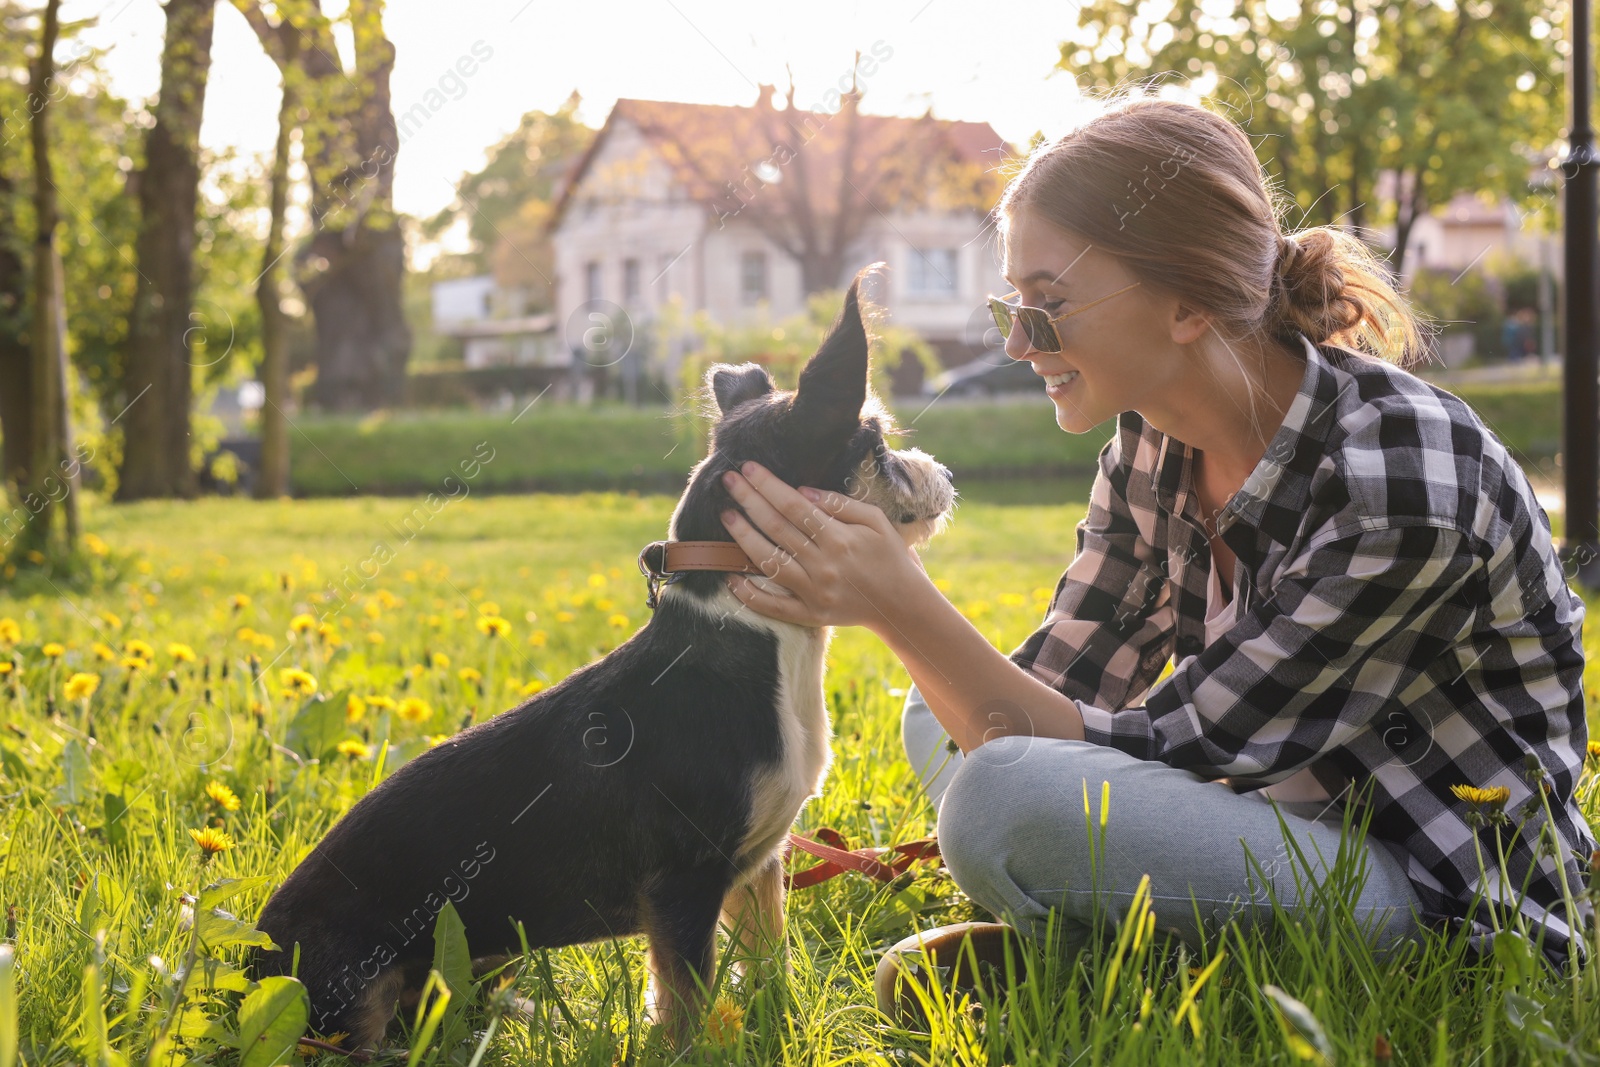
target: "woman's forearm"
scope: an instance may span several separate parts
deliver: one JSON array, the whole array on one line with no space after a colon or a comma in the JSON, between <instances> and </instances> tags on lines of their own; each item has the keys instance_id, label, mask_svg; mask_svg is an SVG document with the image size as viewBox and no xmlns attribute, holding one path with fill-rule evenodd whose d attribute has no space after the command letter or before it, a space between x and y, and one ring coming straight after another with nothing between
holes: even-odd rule
<instances>
[{"instance_id":1,"label":"woman's forearm","mask_svg":"<svg viewBox=\"0 0 1600 1067\"><path fill-rule=\"evenodd\" d=\"M904 664L932 713L964 753L1000 735L1017 734L1083 740L1083 722L1075 702L1016 665L985 638L929 581L912 584L913 593L873 628Z\"/></svg>"}]
</instances>

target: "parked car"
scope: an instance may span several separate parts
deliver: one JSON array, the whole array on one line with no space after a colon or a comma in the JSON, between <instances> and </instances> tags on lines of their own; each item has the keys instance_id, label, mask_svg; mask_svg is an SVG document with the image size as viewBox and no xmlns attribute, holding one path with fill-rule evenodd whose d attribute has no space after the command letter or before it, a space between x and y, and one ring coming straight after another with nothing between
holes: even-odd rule
<instances>
[{"instance_id":1,"label":"parked car","mask_svg":"<svg viewBox=\"0 0 1600 1067\"><path fill-rule=\"evenodd\" d=\"M1042 381L1028 361L1015 360L1006 355L1003 349L995 348L976 359L935 376L924 385L924 394L931 396L988 396L1032 391L1042 394L1044 389Z\"/></svg>"}]
</instances>

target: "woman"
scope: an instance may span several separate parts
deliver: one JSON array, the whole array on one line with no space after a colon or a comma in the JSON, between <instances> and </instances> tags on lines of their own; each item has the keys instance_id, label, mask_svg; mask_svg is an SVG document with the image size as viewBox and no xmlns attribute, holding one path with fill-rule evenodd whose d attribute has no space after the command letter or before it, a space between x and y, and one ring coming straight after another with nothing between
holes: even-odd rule
<instances>
[{"instance_id":1,"label":"woman","mask_svg":"<svg viewBox=\"0 0 1600 1067\"><path fill-rule=\"evenodd\" d=\"M1368 875L1352 906L1382 953L1433 924L1466 924L1480 949L1495 922L1480 894L1519 909L1555 966L1565 965L1592 837L1573 797L1588 741L1581 684L1583 603L1566 586L1544 514L1517 463L1464 403L1398 367L1417 352L1417 325L1378 264L1353 237L1325 227L1286 237L1252 147L1237 125L1198 106L1146 99L1115 107L1032 155L997 207L1010 299L997 312L1009 354L1041 375L1061 429L1080 434L1116 416L1069 565L1041 627L1007 658L940 594L877 508L785 485L754 465L729 484L751 521L729 512L726 527L753 560L788 552L776 592L734 577L734 591L755 612L811 625L867 625L891 647L915 681L904 711L907 751L940 806L939 837L949 870L972 899L1036 938L1054 909L1072 947L1088 942L1099 907L1119 918L1146 873L1160 924L1193 943L1225 920L1270 921L1266 880L1282 905L1303 908L1278 815L1306 858L1334 862L1347 806L1371 818L1361 849ZM1097 807L1102 781L1116 799L1104 854L1092 858L1085 839L1084 784ZM1510 886L1481 873L1503 811ZM971 934L993 947L1010 936L1004 926L923 934L934 949ZM1545 791L1557 846L1540 845Z\"/></svg>"}]
</instances>

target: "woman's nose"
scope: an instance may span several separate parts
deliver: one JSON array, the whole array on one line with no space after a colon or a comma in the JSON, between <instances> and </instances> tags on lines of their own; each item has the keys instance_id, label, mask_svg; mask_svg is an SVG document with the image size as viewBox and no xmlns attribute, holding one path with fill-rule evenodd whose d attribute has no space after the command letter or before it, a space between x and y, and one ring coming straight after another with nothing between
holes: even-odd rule
<instances>
[{"instance_id":1,"label":"woman's nose","mask_svg":"<svg viewBox=\"0 0 1600 1067\"><path fill-rule=\"evenodd\" d=\"M1021 323L1013 315L1011 330L1004 343L1004 351L1012 360L1024 361L1034 350L1027 336L1026 330L1022 328Z\"/></svg>"}]
</instances>

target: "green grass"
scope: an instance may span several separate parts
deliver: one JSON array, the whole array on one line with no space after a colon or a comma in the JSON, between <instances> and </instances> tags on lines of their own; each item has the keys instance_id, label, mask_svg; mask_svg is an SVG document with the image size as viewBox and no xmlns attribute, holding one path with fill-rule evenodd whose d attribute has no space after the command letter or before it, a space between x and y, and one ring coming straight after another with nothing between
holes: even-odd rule
<instances>
[{"instance_id":1,"label":"green grass","mask_svg":"<svg viewBox=\"0 0 1600 1067\"><path fill-rule=\"evenodd\" d=\"M21 628L0 693L0 904L14 909L15 967L0 953L0 1061L4 1060L7 1013L19 1004L22 1058L30 1065L124 1062L96 1051L103 1021L106 1047L139 1064L165 1018L188 1047L162 1063L238 1063L234 1052L204 1049L236 1024L239 979L226 967L192 969L179 999L172 976L191 946L181 896L219 878L254 879L223 905L246 922L338 816L373 785L386 742L385 774L429 742L515 704L526 686L552 683L613 647L645 620L637 549L663 534L673 499L612 494L480 498L475 494L430 512L413 500L367 498L254 504L224 501L88 508L84 522L108 544L98 583L0 600L0 613ZM1554 1047L1600 1048L1600 1002L1593 968L1575 983L1519 973L1516 959L1469 965L1459 944L1439 937L1380 967L1342 906L1352 869L1340 863L1315 919L1273 935L1229 933L1199 953L1148 940L1103 948L1066 971L1045 952L1026 956L1027 977L1005 1000L955 1006L937 995L929 1031L896 1030L874 1012L870 981L877 953L913 930L978 914L945 873L929 866L900 886L849 875L791 896L792 975L752 993L718 982L723 1014L744 1017L723 1044L703 1039L679 1063L1292 1063L1321 1042L1340 1063L1370 1062L1380 1035L1403 1064L1577 1062ZM474 1034L447 1050L417 1039L416 1062L466 1062L481 1043L485 1064L669 1063L641 1020L642 948L632 940L537 954L515 987L533 1006L535 1021L495 1018L473 1013ZM907 673L865 630L842 630L831 645L828 690L837 757L823 796L806 806L800 827L835 826L856 844L886 845L930 834L935 817L900 749L898 722ZM995 645L1008 650L1033 629L1067 558L1083 503L1078 499L1039 506L965 502L952 529L926 552L927 570ZM281 667L303 668L336 703L328 733L307 729L319 704L283 694ZM338 713L347 695L424 700L431 714L415 723L370 702L355 722ZM238 845L202 868L187 830L220 820ZM331 619L340 643L292 633L291 619L346 603ZM512 625L507 636L489 639L474 624L487 601ZM63 692L75 671L101 676L86 704ZM231 787L242 803L229 813L206 795L212 780ZM153 646L146 669L120 663L131 640ZM273 662L263 681L252 682L251 653ZM1284 1016L1268 986L1291 998ZM338 739L370 747L336 754ZM333 581L342 595L317 601Z\"/></svg>"},{"instance_id":2,"label":"green grass","mask_svg":"<svg viewBox=\"0 0 1600 1067\"><path fill-rule=\"evenodd\" d=\"M685 413L662 408L635 409L612 403L590 408L539 401L530 408L494 413L474 411L404 411L363 418L301 416L291 433L293 490L299 497L448 492L447 478L484 441L493 454L476 477L474 489L489 492L627 490L679 493L684 483L685 457L704 454L695 424ZM900 401L893 405L898 424L907 431L898 446L917 446L941 458L965 488L1006 481L1044 481L1091 476L1112 423L1080 436L1058 430L1051 406L1040 396L991 401ZM1553 380L1453 386L1525 462L1549 460L1559 450L1561 428L1560 381Z\"/></svg>"}]
</instances>

